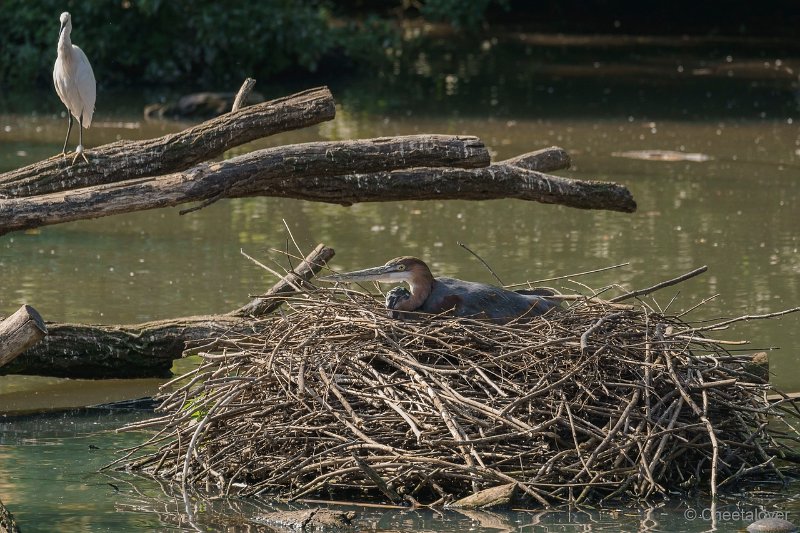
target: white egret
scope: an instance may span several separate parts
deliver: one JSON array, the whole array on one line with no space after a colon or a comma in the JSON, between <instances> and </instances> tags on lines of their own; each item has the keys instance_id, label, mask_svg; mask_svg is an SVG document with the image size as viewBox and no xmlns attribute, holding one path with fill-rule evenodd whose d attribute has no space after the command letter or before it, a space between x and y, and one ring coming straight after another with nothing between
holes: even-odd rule
<instances>
[{"instance_id":1,"label":"white egret","mask_svg":"<svg viewBox=\"0 0 800 533\"><path fill-rule=\"evenodd\" d=\"M90 127L93 115L96 97L96 83L92 68L86 55L78 46L72 44L70 37L72 28L71 17L67 11L60 15L60 31L57 52L57 57L54 67L53 78L56 91L61 100L67 108L69 121L67 134L61 156L66 156L66 149L73 122L73 116L79 120L79 141L73 163L81 156L89 163L84 151L82 140L82 129Z\"/></svg>"}]
</instances>

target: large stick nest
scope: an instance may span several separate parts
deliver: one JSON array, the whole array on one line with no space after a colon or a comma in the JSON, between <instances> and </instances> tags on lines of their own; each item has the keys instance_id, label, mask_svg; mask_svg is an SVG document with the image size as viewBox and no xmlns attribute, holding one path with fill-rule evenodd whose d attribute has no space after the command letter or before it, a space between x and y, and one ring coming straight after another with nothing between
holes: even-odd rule
<instances>
[{"instance_id":1,"label":"large stick nest","mask_svg":"<svg viewBox=\"0 0 800 533\"><path fill-rule=\"evenodd\" d=\"M775 459L793 457L790 445L796 434L787 411L796 410L791 400L767 401L768 383L753 367L750 356L726 351L724 343L703 336L713 325L694 326L674 316L665 316L646 305L624 306L579 298L562 310L523 324L496 325L481 321L440 317L405 321L390 319L375 299L362 293L322 290L290 298L288 312L264 321L260 332L251 336L217 339L202 350L203 364L163 401L161 418L134 426L159 425L160 433L125 456L126 466L189 485L214 486L229 494L271 493L287 497L354 495L442 504L489 487L516 481L530 500L546 505L621 496L643 498L694 487L717 489L749 476L782 475Z\"/></svg>"}]
</instances>

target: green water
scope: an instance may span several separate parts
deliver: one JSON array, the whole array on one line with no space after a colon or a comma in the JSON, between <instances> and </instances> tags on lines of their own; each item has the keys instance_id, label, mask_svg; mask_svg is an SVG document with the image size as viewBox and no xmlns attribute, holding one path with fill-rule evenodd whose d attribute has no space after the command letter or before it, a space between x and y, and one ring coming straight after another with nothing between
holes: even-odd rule
<instances>
[{"instance_id":1,"label":"green water","mask_svg":"<svg viewBox=\"0 0 800 533\"><path fill-rule=\"evenodd\" d=\"M265 198L223 201L184 217L170 209L78 222L0 237L0 314L12 313L22 302L35 306L47 320L63 322L123 323L232 310L276 280L241 255L240 250L262 261L279 260L291 232L305 252L321 241L337 250L332 267L346 270L381 264L395 255L419 255L437 274L493 282L491 274L457 243L462 242L481 255L506 283L546 278L628 262L628 266L594 275L550 283L565 292L616 284L628 289L645 287L706 264L710 272L655 295L658 304L678 312L717 294L692 315L698 320L775 312L800 305L800 120L797 80L800 53L777 50L770 43L735 44L727 41L633 43L526 42L513 46L486 40L468 55L445 51L435 58L420 53L372 79L328 79L338 105L336 121L267 139L234 152L293 142L427 132L479 135L498 159L556 144L570 151L575 166L559 175L617 181L629 186L640 208L633 214L585 211L513 200L477 202L446 201L364 204L347 207ZM208 530L232 526L238 518L271 511L270 502L218 502L215 507L188 502L147 480L124 478L110 481L96 470L120 447L136 441L139 435L119 436L108 431L143 413L68 414L10 420L2 424L0 496L30 531L74 530L191 529L189 518ZM365 513L365 526L394 530L493 529L570 531L577 527L599 530L640 529L701 531L713 526L710 521L683 519L688 508L701 515L708 503L677 499L650 511L634 508L470 517L454 512ZM53 92L0 96L0 172L27 164L59 152L66 124ZM32 377L0 376L0 413L80 406L154 394L159 380L92 382ZM118 139L145 139L180 129L182 124L143 121L141 107L168 92L151 89L117 94L100 92L95 120L84 141L88 148ZM800 362L800 313L769 321L749 321L717 336L752 341L744 350L769 350L773 383L789 391L800 391L800 376L793 372ZM800 522L799 489L734 495L722 505L788 511ZM707 162L644 161L615 156L615 152L651 149L706 153ZM257 87L270 98L288 93L291 89L261 82ZM716 525L722 530L738 529L748 524L728 520Z\"/></svg>"}]
</instances>

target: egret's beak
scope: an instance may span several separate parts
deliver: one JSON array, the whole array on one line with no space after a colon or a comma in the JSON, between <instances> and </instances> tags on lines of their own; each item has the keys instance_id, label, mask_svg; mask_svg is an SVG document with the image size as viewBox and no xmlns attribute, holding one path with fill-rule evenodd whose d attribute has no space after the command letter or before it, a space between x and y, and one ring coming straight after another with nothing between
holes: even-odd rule
<instances>
[{"instance_id":1,"label":"egret's beak","mask_svg":"<svg viewBox=\"0 0 800 533\"><path fill-rule=\"evenodd\" d=\"M65 22L60 25L59 35L59 39L60 38L66 26Z\"/></svg>"},{"instance_id":2,"label":"egret's beak","mask_svg":"<svg viewBox=\"0 0 800 533\"><path fill-rule=\"evenodd\" d=\"M404 281L407 277L407 272L399 271L394 264L393 266L383 266L375 267L349 272L333 274L319 278L320 281L333 282L359 282L368 281L391 282Z\"/></svg>"}]
</instances>

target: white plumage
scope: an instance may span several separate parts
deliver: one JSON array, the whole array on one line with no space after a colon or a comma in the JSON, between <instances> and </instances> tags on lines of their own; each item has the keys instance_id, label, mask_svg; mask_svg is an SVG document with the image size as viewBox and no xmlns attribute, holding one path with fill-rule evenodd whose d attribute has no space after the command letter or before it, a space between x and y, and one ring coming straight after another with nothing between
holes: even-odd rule
<instances>
[{"instance_id":1,"label":"white plumage","mask_svg":"<svg viewBox=\"0 0 800 533\"><path fill-rule=\"evenodd\" d=\"M61 100L67 108L69 121L67 135L61 155L65 156L72 125L73 115L79 122L79 141L73 163L81 156L88 162L82 143L82 129L90 127L94 111L96 96L96 83L92 68L86 55L79 47L71 43L71 16L67 11L60 15L60 32L57 51L57 57L53 72L53 79L56 91Z\"/></svg>"}]
</instances>

